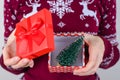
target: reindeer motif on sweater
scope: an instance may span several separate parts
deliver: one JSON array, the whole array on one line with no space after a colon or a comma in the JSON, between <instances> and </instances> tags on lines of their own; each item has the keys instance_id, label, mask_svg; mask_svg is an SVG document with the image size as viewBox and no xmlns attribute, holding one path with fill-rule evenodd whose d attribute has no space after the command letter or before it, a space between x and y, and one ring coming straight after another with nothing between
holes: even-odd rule
<instances>
[{"instance_id":1,"label":"reindeer motif on sweater","mask_svg":"<svg viewBox=\"0 0 120 80\"><path fill-rule=\"evenodd\" d=\"M29 4L30 3L29 5L27 1L26 0L26 4L28 7L32 7L32 11L29 13L23 16L25 18L27 18L32 15L38 12L37 9L37 8L41 6L41 4L39 4L40 0L35 0L33 4L32 1L33 0L29 0Z\"/></svg>"},{"instance_id":2,"label":"reindeer motif on sweater","mask_svg":"<svg viewBox=\"0 0 120 80\"><path fill-rule=\"evenodd\" d=\"M78 3L83 6L83 8L82 13L84 13L80 15L80 19L83 20L85 19L85 15L86 16L94 17L94 19L96 22L96 26L99 26L99 22L97 16L97 11L95 11L95 12L89 9L88 8L88 4L92 4L94 1L95 0L89 1L91 0L81 0L83 1Z\"/></svg>"}]
</instances>

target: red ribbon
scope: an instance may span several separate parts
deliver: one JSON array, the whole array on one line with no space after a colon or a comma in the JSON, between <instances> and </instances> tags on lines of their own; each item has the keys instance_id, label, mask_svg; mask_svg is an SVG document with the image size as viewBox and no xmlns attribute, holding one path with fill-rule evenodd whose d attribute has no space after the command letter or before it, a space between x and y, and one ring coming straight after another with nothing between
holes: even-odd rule
<instances>
[{"instance_id":1,"label":"red ribbon","mask_svg":"<svg viewBox=\"0 0 120 80\"><path fill-rule=\"evenodd\" d=\"M22 43L22 40L24 42L25 40L26 44L24 46L23 44L21 45L17 45L19 46L23 46L22 51L23 49L22 53L23 52L27 53L25 52L29 50L29 52L33 51L33 46L34 48L33 43L34 42L38 45L40 45L44 39L45 37L45 36L40 30L40 29L43 25L43 23L42 19L38 18L37 21L31 22L31 20L29 17L27 20L27 26L21 25L23 26L19 26L19 29L16 35L17 35L17 39L18 41L19 39L18 44L20 40L20 43ZM28 50L26 49L29 48Z\"/></svg>"}]
</instances>

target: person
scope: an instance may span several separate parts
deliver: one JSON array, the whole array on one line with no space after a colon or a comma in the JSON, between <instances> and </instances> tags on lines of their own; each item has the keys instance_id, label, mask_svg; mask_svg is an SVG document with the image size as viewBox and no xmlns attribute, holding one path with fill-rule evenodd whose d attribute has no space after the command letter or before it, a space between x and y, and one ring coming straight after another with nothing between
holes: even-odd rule
<instances>
[{"instance_id":1,"label":"person","mask_svg":"<svg viewBox=\"0 0 120 80\"><path fill-rule=\"evenodd\" d=\"M4 0L4 22L5 30L4 34L5 38L5 42L6 44L3 49L3 54L0 59L0 63L3 68L11 72L12 73L17 74L24 73L22 80L100 80L100 79L96 72L98 68L108 69L109 68L116 64L119 59L119 51L117 47L118 46L118 42L116 40L116 0ZM15 56L15 50L12 49L16 46L14 45L15 39L14 34L15 24L20 21L22 20L20 19L26 18L37 12L39 10L44 9L42 8L46 8L51 11L52 15L54 31L55 34L67 33L72 34L70 33L77 34L75 33L83 34L84 36L84 40L86 44L85 51L86 49L86 56L84 56L88 58L88 61L84 68L74 70L73 73L50 73L48 69L48 54L42 56L34 59L32 60L25 58L22 59L17 56Z\"/></svg>"}]
</instances>

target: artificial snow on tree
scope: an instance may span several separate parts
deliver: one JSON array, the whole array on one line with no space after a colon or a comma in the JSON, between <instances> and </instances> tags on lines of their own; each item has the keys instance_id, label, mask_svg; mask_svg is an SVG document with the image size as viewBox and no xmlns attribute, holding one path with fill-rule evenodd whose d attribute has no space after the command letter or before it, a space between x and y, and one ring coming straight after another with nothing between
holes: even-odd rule
<instances>
[{"instance_id":1,"label":"artificial snow on tree","mask_svg":"<svg viewBox=\"0 0 120 80\"><path fill-rule=\"evenodd\" d=\"M59 65L64 66L71 66L76 62L77 58L83 47L83 36L80 37L68 46L62 50L56 58L59 64Z\"/></svg>"}]
</instances>

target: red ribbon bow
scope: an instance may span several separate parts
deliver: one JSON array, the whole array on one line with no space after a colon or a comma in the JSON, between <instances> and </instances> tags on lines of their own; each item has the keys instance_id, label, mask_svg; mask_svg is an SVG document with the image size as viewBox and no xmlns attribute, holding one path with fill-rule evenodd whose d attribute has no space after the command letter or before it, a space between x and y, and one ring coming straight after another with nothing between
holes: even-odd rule
<instances>
[{"instance_id":1,"label":"red ribbon bow","mask_svg":"<svg viewBox=\"0 0 120 80\"><path fill-rule=\"evenodd\" d=\"M32 22L30 18L28 18L27 21L27 26L24 26L24 25L17 27L19 28L17 32L16 30L16 33L18 44L21 44L17 46L20 46L18 47L20 50L19 49L20 53L27 53L27 50L29 52L33 51L33 46L34 48L33 44L37 43L35 44L40 45L44 39L45 37L45 36L40 30L40 29L43 25L44 27L42 19L38 18L37 20ZM21 50L23 51L20 51Z\"/></svg>"}]
</instances>

